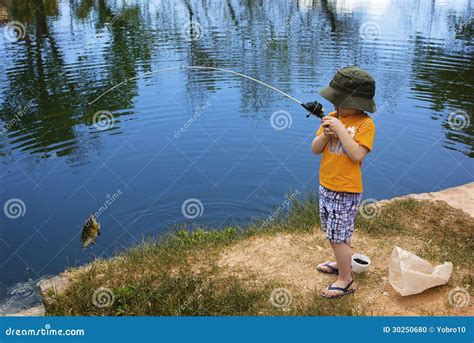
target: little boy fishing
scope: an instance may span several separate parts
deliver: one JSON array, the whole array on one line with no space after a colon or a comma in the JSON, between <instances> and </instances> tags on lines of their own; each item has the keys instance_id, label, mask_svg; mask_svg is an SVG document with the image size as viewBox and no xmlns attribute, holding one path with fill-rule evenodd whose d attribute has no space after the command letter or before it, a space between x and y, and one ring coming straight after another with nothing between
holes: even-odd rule
<instances>
[{"instance_id":1,"label":"little boy fishing","mask_svg":"<svg viewBox=\"0 0 474 343\"><path fill-rule=\"evenodd\" d=\"M322 293L323 298L339 298L355 291L352 278L351 267L352 254L350 242L363 191L361 165L366 155L371 151L375 132L375 126L373 120L364 112L376 112L373 98L375 94L375 82L371 75L364 70L357 67L346 67L337 71L329 85L321 90L319 94L334 105L335 111L324 117L321 125L312 144L312 151L316 154L323 153L320 165L320 197L319 201L321 225L334 252L335 262L320 263L317 267L318 272L337 275L337 280L326 288Z\"/></svg>"}]
</instances>

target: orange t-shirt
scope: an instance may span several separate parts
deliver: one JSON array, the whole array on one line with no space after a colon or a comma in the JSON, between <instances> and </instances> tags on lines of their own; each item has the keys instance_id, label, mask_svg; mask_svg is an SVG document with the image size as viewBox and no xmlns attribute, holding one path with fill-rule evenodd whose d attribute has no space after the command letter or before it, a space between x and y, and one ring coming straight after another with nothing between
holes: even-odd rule
<instances>
[{"instance_id":1,"label":"orange t-shirt","mask_svg":"<svg viewBox=\"0 0 474 343\"><path fill-rule=\"evenodd\" d=\"M331 137L324 150L320 166L320 184L328 189L339 192L362 193L363 189L362 183L361 162L354 162L347 155L341 143L338 138ZM353 139L359 144L366 147L371 151L375 132L375 125L371 117L364 113L359 115L343 117L339 115L338 119L342 122ZM316 133L317 136L321 135L323 131L322 125ZM336 116L336 112L331 112L328 116Z\"/></svg>"}]
</instances>

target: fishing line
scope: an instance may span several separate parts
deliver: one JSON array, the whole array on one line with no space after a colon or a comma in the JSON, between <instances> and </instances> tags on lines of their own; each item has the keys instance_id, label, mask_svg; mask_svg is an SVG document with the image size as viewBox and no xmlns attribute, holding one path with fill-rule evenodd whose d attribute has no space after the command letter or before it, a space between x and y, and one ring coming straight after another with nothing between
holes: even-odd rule
<instances>
[{"instance_id":1,"label":"fishing line","mask_svg":"<svg viewBox=\"0 0 474 343\"><path fill-rule=\"evenodd\" d=\"M317 102L304 103L279 89L276 88L260 80L254 78L250 76L231 70L220 68L211 67L203 66L180 66L178 67L173 67L161 69L145 73L141 75L134 77L128 79L112 87L103 93L91 102L88 104L90 105L94 104L98 100L110 92L119 87L129 82L140 78L149 75L166 71L183 70L187 69L206 70L204 71L212 70L230 73L238 76L244 78L251 80L279 93L300 105L304 107L310 114L308 114L307 117L312 114L317 116L321 118L324 115L322 105Z\"/></svg>"}]
</instances>

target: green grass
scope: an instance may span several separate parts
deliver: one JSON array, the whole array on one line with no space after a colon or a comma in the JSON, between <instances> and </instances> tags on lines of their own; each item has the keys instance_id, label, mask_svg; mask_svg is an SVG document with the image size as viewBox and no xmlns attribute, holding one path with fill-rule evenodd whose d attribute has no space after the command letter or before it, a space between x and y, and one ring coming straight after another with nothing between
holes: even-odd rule
<instances>
[{"instance_id":1,"label":"green grass","mask_svg":"<svg viewBox=\"0 0 474 343\"><path fill-rule=\"evenodd\" d=\"M458 266L469 267L474 260L474 220L468 215L462 211L451 207L444 203L419 201L412 199L395 200L380 209L379 215L372 219L367 219L360 215L356 222L356 230L360 232L376 238L391 237L399 235L403 235L421 239L425 243L414 252L421 257L429 260L442 262L449 261Z\"/></svg>"},{"instance_id":2,"label":"green grass","mask_svg":"<svg viewBox=\"0 0 474 343\"><path fill-rule=\"evenodd\" d=\"M359 304L355 301L353 296L347 296L336 301L332 299L328 299L322 298L318 293L313 296L312 302L307 306L301 309L301 310L298 314L309 316L365 316L372 315L369 307Z\"/></svg>"},{"instance_id":3,"label":"green grass","mask_svg":"<svg viewBox=\"0 0 474 343\"><path fill-rule=\"evenodd\" d=\"M420 247L416 252L419 256L428 260L433 260L441 262L447 261L452 262L454 266L471 267L474 260L474 237L458 237L454 236L449 238L445 237L439 240L433 240L426 242L424 246Z\"/></svg>"},{"instance_id":4,"label":"green grass","mask_svg":"<svg viewBox=\"0 0 474 343\"><path fill-rule=\"evenodd\" d=\"M70 314L74 315L84 313L91 315L161 315L165 316L188 315L251 315L263 305L268 292L265 288L257 288L243 287L241 281L233 278L226 278L213 280L210 274L202 273L196 275L188 270L181 271L175 275L169 273L159 275L159 283L155 279L145 278L141 280L114 286L110 288L114 296L114 301L110 306L99 308L89 301L82 302L85 306L78 311ZM94 290L102 286L92 283L85 289L76 289L81 292L74 294L79 297L86 295L92 298ZM62 308L76 309L75 301L71 301L62 304Z\"/></svg>"},{"instance_id":5,"label":"green grass","mask_svg":"<svg viewBox=\"0 0 474 343\"><path fill-rule=\"evenodd\" d=\"M422 203L413 199L405 199L401 200L396 200L387 205L382 207L375 205L375 207L380 213L373 218L367 218L361 215L358 216L356 222L356 230L375 237L390 235L407 233L412 231L407 219L419 215L422 208Z\"/></svg>"},{"instance_id":6,"label":"green grass","mask_svg":"<svg viewBox=\"0 0 474 343\"><path fill-rule=\"evenodd\" d=\"M318 201L313 195L302 200L294 201L286 214L282 214L270 221L256 221L245 228L229 227L219 230L201 228L191 231L181 227L159 239L144 241L110 260L96 260L87 268L75 272L73 282L64 293L51 295L46 305L48 315L163 315L167 316L184 315L370 315L370 306L357 302L352 295L336 301L321 298L316 291L309 301L294 290L292 305L287 308L274 307L269 300L273 289L286 286L275 284L274 280L257 281L256 277L241 278L224 272L215 264L215 257L225 248L235 243L256 235L272 235L283 232L297 235L312 232L319 224ZM473 262L473 219L467 215L446 205L429 203L407 199L392 202L382 208L376 217L369 219L359 216L356 227L360 234L379 238L405 236L425 242L417 252L420 256L436 261L448 260L459 266L470 268ZM103 286L112 292L114 300L111 305L103 308L96 306L92 301L94 292Z\"/></svg>"}]
</instances>

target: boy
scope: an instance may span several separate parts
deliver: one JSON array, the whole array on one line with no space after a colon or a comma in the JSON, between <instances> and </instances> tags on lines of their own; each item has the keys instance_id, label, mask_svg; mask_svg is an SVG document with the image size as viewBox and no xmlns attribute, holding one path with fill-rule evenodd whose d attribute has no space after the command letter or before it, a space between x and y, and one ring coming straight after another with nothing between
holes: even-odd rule
<instances>
[{"instance_id":1,"label":"boy","mask_svg":"<svg viewBox=\"0 0 474 343\"><path fill-rule=\"evenodd\" d=\"M335 105L335 111L323 118L322 124L317 132L317 136L312 143L312 151L316 154L323 153L320 166L320 213L321 225L324 230L334 252L336 262L328 262L319 264L316 269L323 273L334 274L338 275L337 280L323 291L321 295L327 298L339 298L355 291L352 280L351 269L352 254L350 246L350 241L363 190L362 186L361 165L364 158L372 149L375 127L373 120L363 111L376 112L373 98L375 94L375 81L366 71L357 67L346 67L337 71L329 86L320 91L320 95Z\"/></svg>"}]
</instances>

